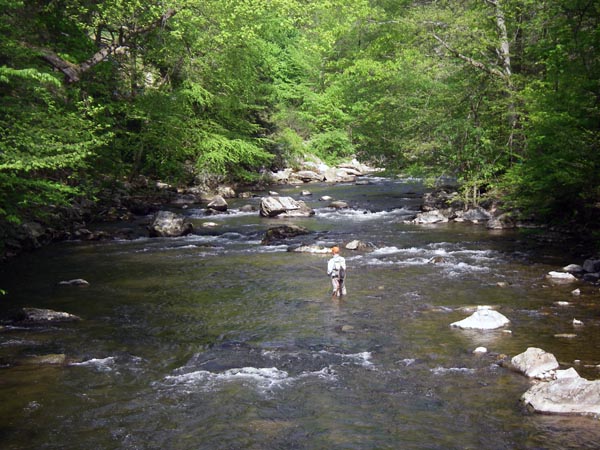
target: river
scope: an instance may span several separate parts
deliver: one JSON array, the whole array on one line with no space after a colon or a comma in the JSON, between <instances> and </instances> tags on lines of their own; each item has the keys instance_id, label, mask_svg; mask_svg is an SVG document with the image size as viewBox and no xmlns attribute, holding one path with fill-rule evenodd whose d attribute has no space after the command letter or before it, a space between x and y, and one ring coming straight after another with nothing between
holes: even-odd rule
<instances>
[{"instance_id":1,"label":"river","mask_svg":"<svg viewBox=\"0 0 600 450\"><path fill-rule=\"evenodd\" d=\"M598 379L600 359L599 289L591 285L552 285L543 275L574 261L569 249L542 244L524 231L489 231L481 225L455 223L423 226L404 223L419 206L422 187L417 181L371 177L368 185L341 184L276 187L281 194L303 199L317 211L314 217L293 220L267 219L239 210L246 203L258 204L260 198L231 200L229 213L207 216L201 208L182 210L195 223L196 234L180 238L140 238L128 241L62 242L19 257L2 267L0 287L9 293L1 298L0 361L0 446L5 449L542 449L599 448L600 428L593 418L537 415L526 411L518 400L531 384L526 378L496 365L497 355L515 356L533 345L555 354L564 369L572 366L585 378ZM342 249L348 267L347 296L339 301L330 299L330 282L325 274L328 255L288 252L288 245L302 243L330 246L355 239L373 243L376 250L363 253ZM476 305L491 305L511 320L508 330L477 332L450 328L451 323L469 316ZM65 311L82 317L80 322L25 327L9 320L17 309L25 306ZM266 228L286 223L304 226L313 232L280 245L260 245ZM69 363L60 366L27 364L30 355L65 354ZM318 199L324 194L350 203L350 209L334 210ZM90 287L57 286L59 280L86 279ZM482 345L490 352L477 357L472 351ZM444 261L434 265L428 260L439 255ZM301 198L301 189L310 189L313 195ZM216 228L201 227L207 221L218 223ZM576 286L582 290L577 298L570 293ZM585 324L574 329L573 318ZM562 339L555 334L575 334Z\"/></svg>"}]
</instances>

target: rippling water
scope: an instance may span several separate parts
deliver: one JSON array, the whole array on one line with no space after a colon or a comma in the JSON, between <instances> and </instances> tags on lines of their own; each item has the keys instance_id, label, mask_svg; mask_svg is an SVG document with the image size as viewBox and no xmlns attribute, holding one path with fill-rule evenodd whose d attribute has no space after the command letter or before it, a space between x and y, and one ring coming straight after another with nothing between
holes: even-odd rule
<instances>
[{"instance_id":1,"label":"rippling water","mask_svg":"<svg viewBox=\"0 0 600 450\"><path fill-rule=\"evenodd\" d=\"M403 222L419 207L419 183L373 178L371 185L308 185L314 195L302 198L298 188L281 188L281 194L303 199L317 210L314 218L272 221L238 209L248 203L258 204L258 199L231 201L230 213L207 217L202 209L185 209L200 234L175 239L141 238L131 241L62 243L21 257L2 268L2 288L10 292L0 302L4 326L0 331L0 446L10 449L273 449L433 449L598 448L600 438L596 419L532 415L522 408L518 399L529 386L529 381L494 364L497 354L515 355L535 345L555 354L564 368L574 366L583 377L598 379L599 350L598 287L581 285L582 296L572 297L573 285L551 285L543 276L571 262L568 249L544 247L519 232L490 232L481 226L468 224L408 225ZM288 252L288 245L303 243L330 246L356 239L371 242L377 249L368 253L343 251L348 267L348 297L332 302L325 269L328 256ZM476 305L493 305L511 320L510 333L462 331L448 325L469 315ZM22 306L49 308L81 316L81 323L20 327L7 319ZM314 232L281 245L264 246L259 244L267 227L285 223L302 225ZM27 363L31 355L66 354L66 366L40 366ZM325 194L348 202L352 208L335 212L317 199ZM91 283L89 288L57 287L57 281L83 277ZM482 357L471 353L479 345L491 351ZM577 334L571 339L553 337L560 332ZM573 329L573 318L584 321L584 327ZM428 263L433 256L443 256L442 264ZM217 222L217 228L202 228L205 221Z\"/></svg>"}]
</instances>

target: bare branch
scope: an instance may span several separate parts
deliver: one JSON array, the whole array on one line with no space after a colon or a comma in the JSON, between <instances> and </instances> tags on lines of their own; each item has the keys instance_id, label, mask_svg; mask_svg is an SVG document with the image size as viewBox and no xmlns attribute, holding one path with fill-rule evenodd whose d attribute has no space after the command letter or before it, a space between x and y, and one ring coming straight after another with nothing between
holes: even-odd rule
<instances>
[{"instance_id":1,"label":"bare branch","mask_svg":"<svg viewBox=\"0 0 600 450\"><path fill-rule=\"evenodd\" d=\"M87 60L79 64L74 64L61 58L58 54L49 49L36 47L27 43L23 43L24 46L39 51L43 59L65 75L66 82L71 83L78 82L82 74L89 70L104 60L111 55L126 53L129 48L130 43L135 36L141 35L150 32L155 29L164 26L168 19L174 16L177 11L173 9L168 9L163 15L153 22L143 27L128 30L122 26L117 41L103 47Z\"/></svg>"},{"instance_id":2,"label":"bare branch","mask_svg":"<svg viewBox=\"0 0 600 450\"><path fill-rule=\"evenodd\" d=\"M495 68L492 68L487 66L481 62L460 53L460 52L453 48L437 35L434 33L432 33L433 37L443 46L451 53L456 57L466 62L470 65L491 75L499 77L505 81L507 81L505 74L501 71Z\"/></svg>"}]
</instances>

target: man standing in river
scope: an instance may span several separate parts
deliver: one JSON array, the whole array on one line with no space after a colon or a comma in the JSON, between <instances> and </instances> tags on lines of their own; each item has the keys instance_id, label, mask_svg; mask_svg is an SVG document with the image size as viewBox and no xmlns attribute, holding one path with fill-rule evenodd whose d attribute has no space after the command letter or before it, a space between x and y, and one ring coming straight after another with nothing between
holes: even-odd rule
<instances>
[{"instance_id":1,"label":"man standing in river","mask_svg":"<svg viewBox=\"0 0 600 450\"><path fill-rule=\"evenodd\" d=\"M332 296L337 296L346 295L345 279L346 267L345 259L339 254L339 247L335 246L331 249L333 256L328 262L327 274L331 277L333 289Z\"/></svg>"}]
</instances>

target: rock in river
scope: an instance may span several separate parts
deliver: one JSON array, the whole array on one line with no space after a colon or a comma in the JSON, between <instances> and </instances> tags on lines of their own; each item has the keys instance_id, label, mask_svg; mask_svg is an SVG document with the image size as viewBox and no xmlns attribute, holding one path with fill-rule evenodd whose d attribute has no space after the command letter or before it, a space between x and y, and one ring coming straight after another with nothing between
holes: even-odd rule
<instances>
[{"instance_id":1,"label":"rock in river","mask_svg":"<svg viewBox=\"0 0 600 450\"><path fill-rule=\"evenodd\" d=\"M579 376L575 369L556 371L555 380L539 383L533 386L521 396L521 401L532 411L542 413L565 414L600 415L600 380L590 381Z\"/></svg>"},{"instance_id":2,"label":"rock in river","mask_svg":"<svg viewBox=\"0 0 600 450\"><path fill-rule=\"evenodd\" d=\"M69 321L73 321L82 320L78 316L64 312L61 312L48 309L34 308L23 308L22 312L23 314L23 320L30 322L42 323L49 322Z\"/></svg>"},{"instance_id":3,"label":"rock in river","mask_svg":"<svg viewBox=\"0 0 600 450\"><path fill-rule=\"evenodd\" d=\"M517 371L531 378L546 379L553 376L553 371L559 368L559 363L554 355L539 348L529 347L526 351L512 358L511 363L513 368Z\"/></svg>"},{"instance_id":4,"label":"rock in river","mask_svg":"<svg viewBox=\"0 0 600 450\"><path fill-rule=\"evenodd\" d=\"M309 234L310 232L309 230L303 227L294 225L280 225L282 226L273 227L268 229L261 243L261 244L265 245L269 245L274 243L280 241L302 235Z\"/></svg>"},{"instance_id":5,"label":"rock in river","mask_svg":"<svg viewBox=\"0 0 600 450\"><path fill-rule=\"evenodd\" d=\"M306 203L300 200L295 200L290 197L277 197L271 196L262 199L260 206L260 216L265 217L308 217L315 214L314 210L306 205Z\"/></svg>"},{"instance_id":6,"label":"rock in river","mask_svg":"<svg viewBox=\"0 0 600 450\"><path fill-rule=\"evenodd\" d=\"M193 230L193 225L182 216L181 216L169 211L159 211L155 216L152 224L149 228L149 233L150 237L173 237L182 236L191 233Z\"/></svg>"},{"instance_id":7,"label":"rock in river","mask_svg":"<svg viewBox=\"0 0 600 450\"><path fill-rule=\"evenodd\" d=\"M476 329L485 330L494 329L502 327L510 322L508 318L494 310L488 309L479 309L470 316L460 321L452 323L451 326L463 329Z\"/></svg>"}]
</instances>

